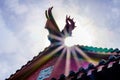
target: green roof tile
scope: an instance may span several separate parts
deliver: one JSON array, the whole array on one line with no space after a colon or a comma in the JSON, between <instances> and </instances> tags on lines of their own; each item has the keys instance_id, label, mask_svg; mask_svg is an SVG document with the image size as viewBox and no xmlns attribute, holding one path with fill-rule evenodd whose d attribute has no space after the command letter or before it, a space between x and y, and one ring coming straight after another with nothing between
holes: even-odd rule
<instances>
[{"instance_id":1,"label":"green roof tile","mask_svg":"<svg viewBox=\"0 0 120 80\"><path fill-rule=\"evenodd\" d=\"M97 52L102 52L100 53L104 52L105 53L112 52L110 53L118 51L120 49L116 48L116 49L111 48L107 49L109 48L103 48L99 47L98 49L98 47L86 46L80 46L83 48L80 48L84 50L84 51Z\"/></svg>"}]
</instances>

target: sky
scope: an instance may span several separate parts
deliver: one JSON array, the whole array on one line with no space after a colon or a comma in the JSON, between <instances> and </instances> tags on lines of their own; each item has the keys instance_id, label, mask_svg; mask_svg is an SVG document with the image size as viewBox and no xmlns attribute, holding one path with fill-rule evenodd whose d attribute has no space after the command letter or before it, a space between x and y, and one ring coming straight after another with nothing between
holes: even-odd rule
<instances>
[{"instance_id":1,"label":"sky","mask_svg":"<svg viewBox=\"0 0 120 80\"><path fill-rule=\"evenodd\" d=\"M24 65L35 56L37 56L39 52L42 52L50 43L47 38L48 32L44 27L46 22L45 12L49 7L53 6L53 15L61 31L64 28L66 15L70 15L74 20L76 23L76 27L73 32L72 39L70 39L70 44L71 42L74 44L84 45L107 48L119 48L120 50L120 42L119 44L120 39L119 34L120 36L120 0L0 0L0 70L1 68L0 75L0 80L3 80L16 72L16 70L20 69L22 65Z\"/></svg>"}]
</instances>

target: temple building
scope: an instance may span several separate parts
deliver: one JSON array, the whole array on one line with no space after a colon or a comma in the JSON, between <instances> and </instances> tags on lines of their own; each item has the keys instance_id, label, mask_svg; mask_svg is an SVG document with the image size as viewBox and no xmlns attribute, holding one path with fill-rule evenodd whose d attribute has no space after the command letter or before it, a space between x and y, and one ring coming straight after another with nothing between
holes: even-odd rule
<instances>
[{"instance_id":1,"label":"temple building","mask_svg":"<svg viewBox=\"0 0 120 80\"><path fill-rule=\"evenodd\" d=\"M28 63L24 65L7 79L5 80L120 80L120 51L117 47L116 49L110 48L101 48L90 46L78 45L70 46L70 47L65 44L65 39L72 36L72 31L76 26L75 27L75 22L70 17L66 16L66 23L64 29L61 31L60 31L58 26L56 23L52 14L52 7L45 11L45 14L47 19L45 27L49 32L48 38L51 43L47 48L45 48L43 52L41 52L30 61L26 62Z\"/></svg>"}]
</instances>

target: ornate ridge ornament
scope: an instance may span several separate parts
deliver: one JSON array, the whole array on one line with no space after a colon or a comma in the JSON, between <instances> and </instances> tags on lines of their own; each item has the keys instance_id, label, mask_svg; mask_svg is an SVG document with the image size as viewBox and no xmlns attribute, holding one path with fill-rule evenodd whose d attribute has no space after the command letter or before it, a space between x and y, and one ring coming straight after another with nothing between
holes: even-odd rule
<instances>
[{"instance_id":1,"label":"ornate ridge ornament","mask_svg":"<svg viewBox=\"0 0 120 80\"><path fill-rule=\"evenodd\" d=\"M66 16L66 23L64 28L61 32L59 29L58 25L56 23L52 14L52 8L54 7L49 8L49 9L45 11L45 13L47 20L45 28L48 30L49 34L49 36L48 37L52 45L53 44L57 42L55 41L61 42L59 43L63 42L63 40L67 37L73 36L72 35L72 31L76 26L75 25L75 21L74 23L73 19L69 18L71 17L69 16L70 17Z\"/></svg>"}]
</instances>

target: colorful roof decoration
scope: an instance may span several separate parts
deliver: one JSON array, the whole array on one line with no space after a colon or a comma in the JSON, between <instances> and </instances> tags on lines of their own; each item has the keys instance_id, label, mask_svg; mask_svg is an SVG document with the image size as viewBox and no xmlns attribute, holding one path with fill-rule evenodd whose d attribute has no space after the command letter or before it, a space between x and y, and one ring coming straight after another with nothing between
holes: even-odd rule
<instances>
[{"instance_id":1,"label":"colorful roof decoration","mask_svg":"<svg viewBox=\"0 0 120 80\"><path fill-rule=\"evenodd\" d=\"M102 71L103 68L100 70L99 69L100 66L106 67L106 65L108 69L110 63L111 65L112 63L112 67L110 66L113 70L114 66L113 64L117 64L117 67L115 67L115 70L119 66L118 63L120 59L119 55L120 51L117 47L116 49L110 48L99 48L90 46L76 45L69 47L65 45L64 41L66 37L68 37L72 36L72 31L76 26L75 27L75 22L70 17L66 16L66 23L64 29L61 31L60 31L58 26L54 19L53 15L52 14L52 8L54 7L52 7L45 11L45 13L47 20L45 28L49 31L48 39L49 39L51 43L49 47L48 47L42 52L41 52L30 61L25 65L19 70L17 70L15 74L11 75L7 80L51 80L49 79L55 80L59 78L59 80L97 80L101 80L101 77L100 79L92 77L91 76L97 76L95 72L95 75L92 71ZM104 63L103 59L105 59L107 62ZM78 71L79 67L81 69ZM60 77L58 76L61 74L62 74ZM89 76L89 74L92 75L90 76ZM100 72L101 75L103 76ZM87 78L89 77L90 79ZM112 58L111 56L112 54ZM109 56L109 60L108 58ZM90 73L89 72L90 71L91 71ZM44 72L44 76L43 74ZM103 78L102 80L104 80ZM71 71L72 70L74 71ZM53 78L54 77L56 78Z\"/></svg>"}]
</instances>

